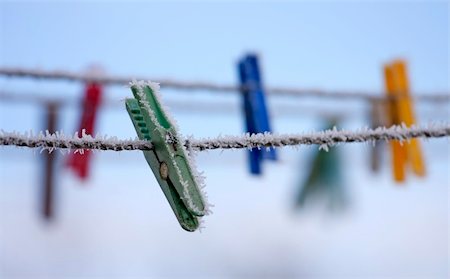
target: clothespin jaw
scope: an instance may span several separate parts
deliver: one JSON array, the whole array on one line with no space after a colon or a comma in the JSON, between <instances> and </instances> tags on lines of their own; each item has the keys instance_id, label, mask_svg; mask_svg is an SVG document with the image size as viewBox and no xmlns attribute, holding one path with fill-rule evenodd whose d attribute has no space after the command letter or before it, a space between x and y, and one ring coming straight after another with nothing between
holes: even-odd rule
<instances>
[{"instance_id":1,"label":"clothespin jaw","mask_svg":"<svg viewBox=\"0 0 450 279\"><path fill-rule=\"evenodd\" d=\"M262 84L258 60L257 56L253 54L249 54L240 60L238 64L239 77L242 89L244 109L246 121L246 130L251 134L256 133L271 132L269 117L265 100L264 91ZM276 150L272 148L268 150L260 150L254 147L249 153L250 170L252 174L261 174L261 162L263 158L271 160L277 160Z\"/></svg>"},{"instance_id":2,"label":"clothespin jaw","mask_svg":"<svg viewBox=\"0 0 450 279\"><path fill-rule=\"evenodd\" d=\"M158 84L148 83L135 83L132 84L131 89L135 98L126 100L126 107L129 114L140 139L152 141L153 149L149 151L144 151L144 155L158 182L178 220L183 229L190 231L196 230L199 226L198 217L204 216L207 212L206 204L204 200L197 181L195 177L186 152L184 147L178 137L177 131L155 95L158 88L154 88Z\"/></svg>"}]
</instances>

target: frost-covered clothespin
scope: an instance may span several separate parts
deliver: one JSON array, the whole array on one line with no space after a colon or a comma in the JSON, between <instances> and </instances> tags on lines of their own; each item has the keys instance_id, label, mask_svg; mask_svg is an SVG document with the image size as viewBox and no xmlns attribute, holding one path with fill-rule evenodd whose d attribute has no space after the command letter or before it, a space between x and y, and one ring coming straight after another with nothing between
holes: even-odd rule
<instances>
[{"instance_id":1,"label":"frost-covered clothespin","mask_svg":"<svg viewBox=\"0 0 450 279\"><path fill-rule=\"evenodd\" d=\"M253 54L249 54L242 58L238 63L238 67L241 89L243 97L243 106L246 122L246 131L251 134L269 132L271 132L271 129L269 119L269 114L266 106L264 89L262 83L261 75L257 56ZM249 159L250 173L258 175L262 173L261 167L261 163L263 159L277 160L277 155L275 149L271 148L267 150L263 149L253 148L249 153Z\"/></svg>"},{"instance_id":2,"label":"frost-covered clothespin","mask_svg":"<svg viewBox=\"0 0 450 279\"><path fill-rule=\"evenodd\" d=\"M409 127L415 123L415 118L409 91L406 62L402 60L394 60L391 64L385 65L384 70L387 96L392 98L389 102L390 122L391 125L398 125L403 124ZM405 172L407 164L410 164L413 171L417 176L425 176L425 168L420 146L420 142L416 139L412 139L406 142L391 141L393 168L394 179L399 182L405 181Z\"/></svg>"},{"instance_id":3,"label":"frost-covered clothespin","mask_svg":"<svg viewBox=\"0 0 450 279\"><path fill-rule=\"evenodd\" d=\"M84 133L88 135L93 135L97 116L102 97L103 88L101 84L93 82L88 82L85 87L85 93L82 105L82 112L79 127L79 132L80 136ZM89 169L91 152L90 150L84 150L81 152L78 151L71 154L68 160L67 164L75 173L79 178L84 180L88 178L89 173ZM98 70L93 69L91 73L95 74L99 74Z\"/></svg>"},{"instance_id":4,"label":"frost-covered clothespin","mask_svg":"<svg viewBox=\"0 0 450 279\"><path fill-rule=\"evenodd\" d=\"M41 193L41 210L43 218L47 220L51 220L54 215L54 203L55 181L55 164L56 156L57 152L45 151L43 155L44 166L43 185ZM53 134L57 129L58 103L51 102L46 105L46 121L45 125L48 132Z\"/></svg>"},{"instance_id":5,"label":"frost-covered clothespin","mask_svg":"<svg viewBox=\"0 0 450 279\"><path fill-rule=\"evenodd\" d=\"M199 226L199 218L208 213L208 205L201 190L203 187L203 178L198 174L192 157L190 157L181 137L179 136L175 126L175 123L164 109L159 99L159 85L151 82L131 82L131 89L135 98L126 100L126 108L137 132L139 139L144 140L151 140L154 149L147 151L143 151L145 157L182 228L188 231L195 231Z\"/></svg>"}]
</instances>

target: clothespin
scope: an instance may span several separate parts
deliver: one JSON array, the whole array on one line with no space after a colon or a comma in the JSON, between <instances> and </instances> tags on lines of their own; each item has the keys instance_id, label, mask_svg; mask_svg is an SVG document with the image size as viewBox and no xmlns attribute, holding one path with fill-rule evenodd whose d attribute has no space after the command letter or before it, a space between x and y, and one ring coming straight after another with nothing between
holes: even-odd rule
<instances>
[{"instance_id":1,"label":"clothespin","mask_svg":"<svg viewBox=\"0 0 450 279\"><path fill-rule=\"evenodd\" d=\"M55 166L56 154L58 152L44 152L43 157L44 168L43 185L41 193L41 209L42 215L46 220L50 220L54 215L54 207L55 175L54 170ZM46 105L46 128L50 133L54 133L56 131L58 110L58 103L51 102Z\"/></svg>"},{"instance_id":2,"label":"clothespin","mask_svg":"<svg viewBox=\"0 0 450 279\"><path fill-rule=\"evenodd\" d=\"M90 135L94 134L94 129L99 106L101 102L103 89L101 84L96 83L86 83L85 95L83 100L82 109L82 114L80 122L79 131L78 129L80 135L84 133ZM75 173L79 178L84 180L88 177L89 173L89 167L91 152L90 150L84 150L81 152L71 153L69 158L67 164Z\"/></svg>"},{"instance_id":3,"label":"clothespin","mask_svg":"<svg viewBox=\"0 0 450 279\"><path fill-rule=\"evenodd\" d=\"M408 127L415 124L415 119L410 96L408 80L407 75L406 62L401 60L397 60L387 65L386 64L384 69L385 75L385 80L387 96L392 98L389 102L390 122L391 125L398 125L403 124ZM397 141L391 141L394 180L401 182L405 180L405 169L408 163L410 164L414 173L419 176L425 176L425 168L421 152L420 143L417 139L411 139L410 141L401 143Z\"/></svg>"},{"instance_id":4,"label":"clothespin","mask_svg":"<svg viewBox=\"0 0 450 279\"><path fill-rule=\"evenodd\" d=\"M243 95L243 105L246 122L246 131L251 134L258 133L271 132L269 120L269 114L266 106L264 89L262 83L258 60L257 56L253 54L249 54L240 60L238 64L238 68L242 95ZM277 160L277 155L275 149L271 148L267 150L265 149L261 150L257 148L253 148L249 153L249 160L250 172L253 174L258 175L262 173L261 166L262 159Z\"/></svg>"},{"instance_id":5,"label":"clothespin","mask_svg":"<svg viewBox=\"0 0 450 279\"><path fill-rule=\"evenodd\" d=\"M385 127L389 125L387 121L386 114L386 102L383 100L372 100L370 103L371 107L370 116L371 127L375 129L375 128L380 127ZM379 172L382 158L382 148L384 143L381 141L376 141L373 146L370 150L371 154L370 159L370 165L373 172Z\"/></svg>"},{"instance_id":6,"label":"clothespin","mask_svg":"<svg viewBox=\"0 0 450 279\"><path fill-rule=\"evenodd\" d=\"M149 151L143 151L145 157L182 228L188 231L195 231L199 226L199 218L208 213L208 207L200 190L201 182L192 161L187 152L186 148L178 135L174 123L159 101L159 84L148 82L134 82L130 84L135 99L126 99L126 108L137 132L139 139L144 140L151 140L153 145L153 149Z\"/></svg>"},{"instance_id":7,"label":"clothespin","mask_svg":"<svg viewBox=\"0 0 450 279\"><path fill-rule=\"evenodd\" d=\"M313 201L322 199L327 200L329 209L332 210L344 209L348 200L343 183L343 176L341 167L340 156L337 147L331 147L327 151L318 149L320 150L315 151L312 157L309 174L306 180L300 182L301 187L296 199L296 207L302 207L306 205L308 201ZM337 124L336 119L331 119L327 125L327 129L333 129Z\"/></svg>"}]
</instances>

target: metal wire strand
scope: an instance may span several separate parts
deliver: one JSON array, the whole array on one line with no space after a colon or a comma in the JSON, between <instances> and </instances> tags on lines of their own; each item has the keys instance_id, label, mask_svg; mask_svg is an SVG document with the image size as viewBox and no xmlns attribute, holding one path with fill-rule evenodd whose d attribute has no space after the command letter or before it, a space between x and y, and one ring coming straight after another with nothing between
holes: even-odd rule
<instances>
[{"instance_id":1,"label":"metal wire strand","mask_svg":"<svg viewBox=\"0 0 450 279\"><path fill-rule=\"evenodd\" d=\"M189 90L203 90L217 92L238 92L247 89L242 87L234 85L220 84L212 82L192 81L184 81L169 79L158 79L138 78L130 76L110 76L102 74L83 74L60 70L56 71L50 71L22 68L12 68L4 67L0 69L0 75L11 77L24 77L40 79L47 79L86 82L96 82L108 85L127 85L132 79L143 80L151 80L160 84L165 88ZM266 87L267 94L279 96L283 95L288 96L300 96L309 97L328 98L340 100L356 99L368 101L402 98L411 98L422 101L431 102L446 102L450 101L450 96L449 92L421 94L401 95L388 97L378 92L348 91L312 89L304 88L274 87Z\"/></svg>"},{"instance_id":2,"label":"metal wire strand","mask_svg":"<svg viewBox=\"0 0 450 279\"><path fill-rule=\"evenodd\" d=\"M439 125L430 125L427 127L417 127L393 126L389 128L381 127L374 129L365 129L354 131L337 130L336 128L324 131L300 134L284 135L280 135L267 133L261 134L245 134L241 136L223 136L207 139L186 139L184 144L186 148L199 151L219 149L243 149L308 145L318 145L323 149L343 143L386 141L391 140L406 141L413 138L438 138L450 136L450 123ZM120 140L114 137L99 136L93 137L84 133L79 137L77 133L73 136L67 136L60 132L52 134L48 132L40 132L37 136L30 133L21 133L0 131L0 145L4 145L24 147L49 149L51 151L55 149L80 149L103 150L119 151L142 150L151 150L152 146L151 142L142 140Z\"/></svg>"}]
</instances>

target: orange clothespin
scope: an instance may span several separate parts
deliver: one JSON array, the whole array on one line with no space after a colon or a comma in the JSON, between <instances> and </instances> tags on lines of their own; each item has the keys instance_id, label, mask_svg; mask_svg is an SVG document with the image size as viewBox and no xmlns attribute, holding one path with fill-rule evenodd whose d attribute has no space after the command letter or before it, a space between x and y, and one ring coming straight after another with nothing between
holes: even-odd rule
<instances>
[{"instance_id":1,"label":"orange clothespin","mask_svg":"<svg viewBox=\"0 0 450 279\"><path fill-rule=\"evenodd\" d=\"M393 62L392 66L394 70L397 90L397 94L404 96L404 97L399 99L400 107L401 119L404 124L409 127L415 123L415 119L414 112L412 107L413 103L410 97L409 88L409 83L407 75L407 71L406 62L398 60ZM419 140L417 139L411 139L406 145L408 157L408 161L410 162L412 169L415 174L419 176L425 176L425 168Z\"/></svg>"},{"instance_id":2,"label":"orange clothespin","mask_svg":"<svg viewBox=\"0 0 450 279\"><path fill-rule=\"evenodd\" d=\"M385 65L384 70L386 91L388 97L392 98L388 100L389 104L390 125L398 125L403 124L409 127L415 123L415 119L410 96L406 65L406 62L399 60L394 60L391 64ZM405 181L405 174L406 166L410 164L414 173L419 176L425 176L425 169L419 141L416 139L411 139L410 141L401 143L397 141L391 141L394 179L399 182Z\"/></svg>"}]
</instances>

